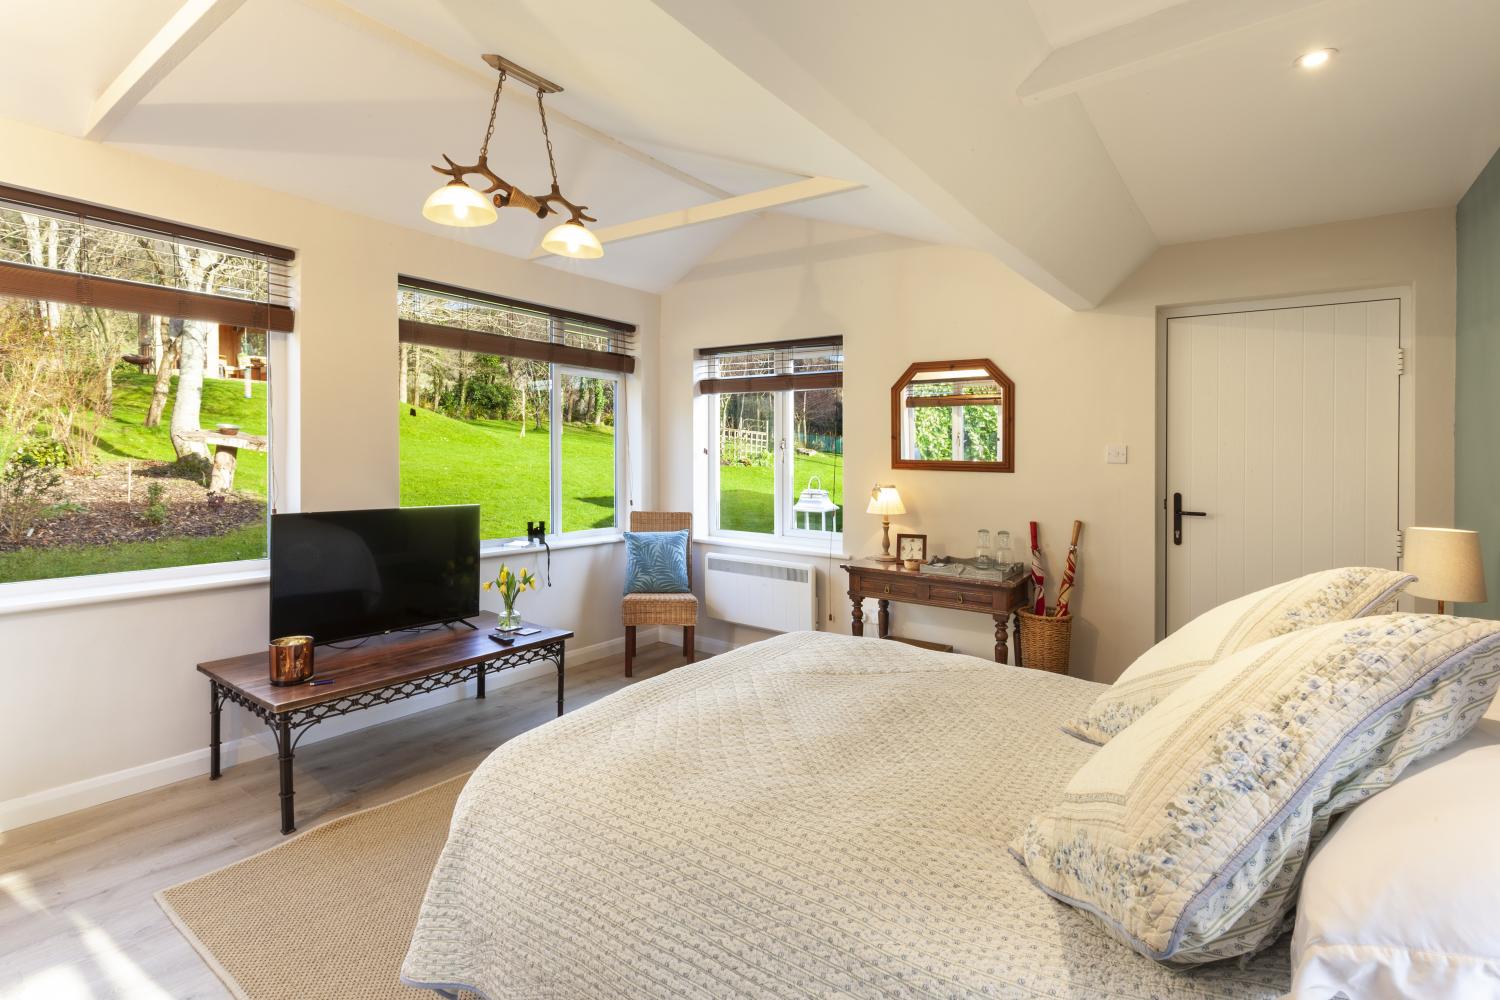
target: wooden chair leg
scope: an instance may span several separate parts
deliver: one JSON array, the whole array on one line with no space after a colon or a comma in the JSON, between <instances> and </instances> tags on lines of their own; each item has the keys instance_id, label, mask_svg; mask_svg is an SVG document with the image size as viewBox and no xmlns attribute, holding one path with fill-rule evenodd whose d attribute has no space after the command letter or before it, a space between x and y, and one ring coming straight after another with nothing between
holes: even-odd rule
<instances>
[{"instance_id":1,"label":"wooden chair leg","mask_svg":"<svg viewBox=\"0 0 1500 1000\"><path fill-rule=\"evenodd\" d=\"M625 676L628 678L633 676L633 662L636 650L636 626L625 626Z\"/></svg>"},{"instance_id":2,"label":"wooden chair leg","mask_svg":"<svg viewBox=\"0 0 1500 1000\"><path fill-rule=\"evenodd\" d=\"M695 626L684 626L683 633L683 654L689 664L695 662Z\"/></svg>"}]
</instances>

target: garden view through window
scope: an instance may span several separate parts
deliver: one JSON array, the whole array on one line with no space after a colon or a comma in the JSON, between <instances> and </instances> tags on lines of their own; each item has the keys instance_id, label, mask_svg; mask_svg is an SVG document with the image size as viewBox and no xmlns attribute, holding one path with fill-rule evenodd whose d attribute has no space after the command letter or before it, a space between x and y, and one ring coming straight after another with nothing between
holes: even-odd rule
<instances>
[{"instance_id":1,"label":"garden view through window","mask_svg":"<svg viewBox=\"0 0 1500 1000\"><path fill-rule=\"evenodd\" d=\"M264 557L270 479L268 421L269 338L265 330L242 325L20 295L0 295L0 583L189 565ZM259 257L0 202L0 292L69 276L62 289L88 288L86 275L102 278L102 290L78 297L146 303L166 289L197 311L251 312L268 298L269 266Z\"/></svg>"},{"instance_id":2,"label":"garden view through window","mask_svg":"<svg viewBox=\"0 0 1500 1000\"><path fill-rule=\"evenodd\" d=\"M528 521L547 521L549 534L614 529L618 523L620 455L617 450L622 374L495 352L511 348L543 355L555 347L573 350L558 355L587 361L589 353L607 345L608 336L566 324L545 313L402 286L399 312L405 322L399 351L400 493L403 506L474 503L481 506L481 538L492 540L525 537ZM476 345L483 351L443 344Z\"/></svg>"},{"instance_id":3,"label":"garden view through window","mask_svg":"<svg viewBox=\"0 0 1500 1000\"><path fill-rule=\"evenodd\" d=\"M719 532L823 539L843 531L841 341L833 340L806 345L800 343L706 353L700 360L699 390L723 390L712 393L714 427L713 496L714 530Z\"/></svg>"}]
</instances>

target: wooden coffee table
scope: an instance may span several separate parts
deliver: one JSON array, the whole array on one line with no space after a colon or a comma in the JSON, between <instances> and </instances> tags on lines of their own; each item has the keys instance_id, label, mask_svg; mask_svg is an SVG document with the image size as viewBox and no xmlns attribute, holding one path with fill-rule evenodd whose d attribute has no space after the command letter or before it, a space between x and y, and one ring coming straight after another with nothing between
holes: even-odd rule
<instances>
[{"instance_id":1,"label":"wooden coffee table","mask_svg":"<svg viewBox=\"0 0 1500 1000\"><path fill-rule=\"evenodd\" d=\"M474 629L462 623L371 638L353 648L317 647L315 654L315 675L311 681L281 688L270 683L267 651L197 664L197 669L208 677L211 687L210 780L220 778L221 714L225 702L234 702L266 722L275 736L278 751L282 834L295 830L292 764L295 747L304 733L320 721L474 680L479 700L485 698L486 674L539 661L552 661L557 671L557 715L564 712L564 643L574 632L533 625L541 630L504 647L487 635L496 626L496 615L484 613L470 621Z\"/></svg>"}]
</instances>

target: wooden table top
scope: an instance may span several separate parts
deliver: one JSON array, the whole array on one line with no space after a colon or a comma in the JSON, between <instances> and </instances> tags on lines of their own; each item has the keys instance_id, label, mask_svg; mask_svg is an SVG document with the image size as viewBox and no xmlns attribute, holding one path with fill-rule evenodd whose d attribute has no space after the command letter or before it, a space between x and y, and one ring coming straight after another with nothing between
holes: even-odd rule
<instances>
[{"instance_id":1,"label":"wooden table top","mask_svg":"<svg viewBox=\"0 0 1500 1000\"><path fill-rule=\"evenodd\" d=\"M873 559L859 559L840 565L847 571L856 571L863 574L883 574L904 579L919 579L925 582L943 585L961 585L986 587L998 589L1016 589L1029 581L1029 575L1024 572L1002 580L971 575L967 573L959 575L906 570L900 562L889 563Z\"/></svg>"},{"instance_id":2,"label":"wooden table top","mask_svg":"<svg viewBox=\"0 0 1500 1000\"><path fill-rule=\"evenodd\" d=\"M395 633L373 637L354 648L316 647L314 655L314 680L333 680L327 684L306 683L279 687L269 683L269 650L197 664L197 670L271 711L283 713L485 661L575 636L574 632L526 623L542 630L530 636L517 636L514 643L504 647L488 636L498 620L494 613L484 612L469 621L479 627L475 631L458 624L417 633Z\"/></svg>"}]
</instances>

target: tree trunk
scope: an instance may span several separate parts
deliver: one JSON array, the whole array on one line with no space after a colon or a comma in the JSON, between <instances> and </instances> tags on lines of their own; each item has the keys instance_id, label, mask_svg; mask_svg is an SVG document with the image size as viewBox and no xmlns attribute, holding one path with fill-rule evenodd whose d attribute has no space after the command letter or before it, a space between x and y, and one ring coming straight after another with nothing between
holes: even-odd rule
<instances>
[{"instance_id":1,"label":"tree trunk","mask_svg":"<svg viewBox=\"0 0 1500 1000\"><path fill-rule=\"evenodd\" d=\"M182 334L177 338L179 345L179 374L170 425L170 433L173 445L179 459L188 454L198 455L206 459L209 455L204 442L189 440L186 435L200 431L201 404L209 326L203 322L193 321L184 324Z\"/></svg>"},{"instance_id":2,"label":"tree trunk","mask_svg":"<svg viewBox=\"0 0 1500 1000\"><path fill-rule=\"evenodd\" d=\"M178 340L168 340L162 343L156 354L156 371L152 396L144 422L145 427L150 428L158 426L169 395L172 371L175 366Z\"/></svg>"},{"instance_id":3,"label":"tree trunk","mask_svg":"<svg viewBox=\"0 0 1500 1000\"><path fill-rule=\"evenodd\" d=\"M399 346L400 374L399 383L399 397L402 403L408 403L408 370L410 345L402 342Z\"/></svg>"}]
</instances>

